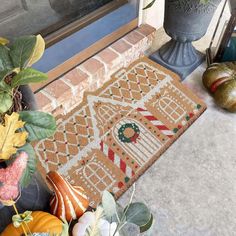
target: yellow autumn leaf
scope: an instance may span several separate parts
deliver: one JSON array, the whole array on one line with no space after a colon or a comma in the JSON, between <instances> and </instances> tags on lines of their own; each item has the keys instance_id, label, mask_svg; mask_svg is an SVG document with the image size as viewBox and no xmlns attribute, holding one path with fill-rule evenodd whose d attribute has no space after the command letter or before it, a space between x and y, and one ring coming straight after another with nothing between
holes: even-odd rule
<instances>
[{"instance_id":1,"label":"yellow autumn leaf","mask_svg":"<svg viewBox=\"0 0 236 236\"><path fill-rule=\"evenodd\" d=\"M0 38L0 45L5 45L9 43L9 40L5 38L1 37Z\"/></svg>"},{"instance_id":2,"label":"yellow autumn leaf","mask_svg":"<svg viewBox=\"0 0 236 236\"><path fill-rule=\"evenodd\" d=\"M11 155L16 153L18 147L20 147L24 145L28 136L28 133L24 131L22 132L17 132L18 129L23 127L24 126L24 122L20 120L19 119L19 114L14 112L9 116L10 115L5 115L5 123L4 125L0 125L0 159L5 160L10 159Z\"/></svg>"},{"instance_id":3,"label":"yellow autumn leaf","mask_svg":"<svg viewBox=\"0 0 236 236\"><path fill-rule=\"evenodd\" d=\"M39 60L42 56L44 52L45 48L45 42L41 35L40 34L36 36L36 42L32 55L31 55L27 64L27 66L31 66L32 65Z\"/></svg>"}]
</instances>

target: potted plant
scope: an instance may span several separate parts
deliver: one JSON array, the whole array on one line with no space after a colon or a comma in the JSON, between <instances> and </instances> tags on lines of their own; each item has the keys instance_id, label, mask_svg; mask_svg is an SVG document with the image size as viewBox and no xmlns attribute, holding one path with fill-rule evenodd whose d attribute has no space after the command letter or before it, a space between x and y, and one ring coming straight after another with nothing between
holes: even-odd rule
<instances>
[{"instance_id":1,"label":"potted plant","mask_svg":"<svg viewBox=\"0 0 236 236\"><path fill-rule=\"evenodd\" d=\"M198 66L202 63L205 58L203 54L199 52L193 47L192 42L197 40L204 36L206 32L215 11L221 0L165 0L165 9L164 28L166 32L171 38L171 40L161 47L158 51L151 55L151 59L174 71L180 75L183 80L188 74L189 74ZM144 9L151 7L155 1L155 0L148 4Z\"/></svg>"},{"instance_id":2,"label":"potted plant","mask_svg":"<svg viewBox=\"0 0 236 236\"><path fill-rule=\"evenodd\" d=\"M30 83L35 83L43 81L47 79L47 75L30 67L30 66L40 59L43 54L45 47L45 43L43 39L40 35L36 36L32 35L18 38L11 44L6 39L0 38L0 220L0 231L11 221L11 217L14 213L12 207L6 206L14 203L21 212L26 209L35 210L43 209L47 207L49 194L46 188L36 170L37 159L32 144L32 142L52 136L56 129L56 123L54 118L49 114L38 111L35 111L36 105L33 94L28 85ZM24 166L23 155L28 156Z\"/></svg>"},{"instance_id":3,"label":"potted plant","mask_svg":"<svg viewBox=\"0 0 236 236\"><path fill-rule=\"evenodd\" d=\"M84 200L88 198L82 188L78 186L71 186L59 173L52 171L47 174L47 179L52 186L55 192L53 197L60 196L60 201L56 201L58 203L53 206L60 208L57 212L51 209L51 214L40 211L26 211L20 214L18 213L12 217L12 222L5 229L2 234L2 236L14 235L14 236L41 235L57 235L66 236L70 235L77 236L105 236L138 235L145 232L149 235L152 235L154 220L153 216L147 205L141 202L133 202L133 198L135 193L135 183L133 186L133 190L128 204L124 207L116 202L112 194L107 191L104 191L102 197L101 202L96 209L88 208L87 203L83 211L81 211L84 205ZM51 198L51 206L52 208L54 200ZM79 216L75 215L80 212ZM64 196L66 200L64 202Z\"/></svg>"}]
</instances>

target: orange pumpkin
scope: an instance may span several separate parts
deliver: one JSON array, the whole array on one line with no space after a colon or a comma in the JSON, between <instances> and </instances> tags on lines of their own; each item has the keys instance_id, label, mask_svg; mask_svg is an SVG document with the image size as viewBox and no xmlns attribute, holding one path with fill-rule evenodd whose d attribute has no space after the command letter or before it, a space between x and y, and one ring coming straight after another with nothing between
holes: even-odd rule
<instances>
[{"instance_id":1,"label":"orange pumpkin","mask_svg":"<svg viewBox=\"0 0 236 236\"><path fill-rule=\"evenodd\" d=\"M47 175L47 179L49 183L52 187L55 193L50 202L51 213L59 218L66 219L69 223L72 219L76 219L83 215L84 213L87 209L89 205L88 197L86 195L83 188L78 186L73 186L67 181L58 173L55 171L50 171Z\"/></svg>"},{"instance_id":2,"label":"orange pumpkin","mask_svg":"<svg viewBox=\"0 0 236 236\"><path fill-rule=\"evenodd\" d=\"M63 222L56 217L46 212L38 211L34 211L33 213L32 211L33 220L27 224L32 234L33 233L48 233L51 235L61 235L61 234L63 230ZM9 224L2 233L1 236L19 236L24 235L24 233L22 227L17 227L19 228L14 227L13 224Z\"/></svg>"}]
</instances>

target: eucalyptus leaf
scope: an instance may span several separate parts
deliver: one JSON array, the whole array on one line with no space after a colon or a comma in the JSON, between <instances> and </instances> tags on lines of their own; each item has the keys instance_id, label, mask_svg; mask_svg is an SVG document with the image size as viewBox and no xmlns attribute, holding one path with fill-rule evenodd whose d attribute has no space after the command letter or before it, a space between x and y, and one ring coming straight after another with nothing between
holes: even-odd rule
<instances>
[{"instance_id":1,"label":"eucalyptus leaf","mask_svg":"<svg viewBox=\"0 0 236 236\"><path fill-rule=\"evenodd\" d=\"M105 214L108 219L113 217L117 212L115 199L114 199L113 195L109 192L105 190L103 193L102 198L102 206L104 210Z\"/></svg>"},{"instance_id":2,"label":"eucalyptus leaf","mask_svg":"<svg viewBox=\"0 0 236 236\"><path fill-rule=\"evenodd\" d=\"M116 208L117 214L116 214L111 217L110 218L106 217L106 220L110 222L111 224L111 222L115 222L119 223L122 218L124 223L126 221L126 217L124 215L124 209L120 204L116 202Z\"/></svg>"},{"instance_id":3,"label":"eucalyptus leaf","mask_svg":"<svg viewBox=\"0 0 236 236\"><path fill-rule=\"evenodd\" d=\"M25 122L24 128L28 133L28 137L27 141L29 142L44 139L54 135L54 134L56 130L56 123L55 118L51 115L50 114L38 111L21 111L20 113L19 111L20 119Z\"/></svg>"},{"instance_id":4,"label":"eucalyptus leaf","mask_svg":"<svg viewBox=\"0 0 236 236\"><path fill-rule=\"evenodd\" d=\"M127 222L135 224L140 227L145 225L150 221L151 215L150 211L144 203L138 202L134 202L136 203L131 203L126 210L126 220Z\"/></svg>"},{"instance_id":5,"label":"eucalyptus leaf","mask_svg":"<svg viewBox=\"0 0 236 236\"><path fill-rule=\"evenodd\" d=\"M140 227L140 232L142 233L147 231L152 227L153 223L153 216L151 213L151 216L149 220L145 225L141 226Z\"/></svg>"},{"instance_id":6,"label":"eucalyptus leaf","mask_svg":"<svg viewBox=\"0 0 236 236\"><path fill-rule=\"evenodd\" d=\"M25 145L19 148L18 147L18 152L23 151L27 153L28 155L28 159L27 166L22 175L20 183L21 183L21 187L26 187L28 186L30 182L32 177L36 170L37 161L34 149L31 144L27 143Z\"/></svg>"},{"instance_id":7,"label":"eucalyptus leaf","mask_svg":"<svg viewBox=\"0 0 236 236\"><path fill-rule=\"evenodd\" d=\"M13 103L12 98L12 96L7 92L2 91L1 93L0 91L0 114L7 112L11 107Z\"/></svg>"},{"instance_id":8,"label":"eucalyptus leaf","mask_svg":"<svg viewBox=\"0 0 236 236\"><path fill-rule=\"evenodd\" d=\"M154 234L154 230L155 220L153 217L152 223L149 229L145 232L145 236L153 236Z\"/></svg>"},{"instance_id":9,"label":"eucalyptus leaf","mask_svg":"<svg viewBox=\"0 0 236 236\"><path fill-rule=\"evenodd\" d=\"M12 63L9 53L9 48L5 47L7 46L0 45L0 71L12 69L13 65L12 67Z\"/></svg>"},{"instance_id":10,"label":"eucalyptus leaf","mask_svg":"<svg viewBox=\"0 0 236 236\"><path fill-rule=\"evenodd\" d=\"M36 44L36 36L32 35L30 36L24 36L17 38L14 42L10 47L10 56L12 60L14 67L18 68L18 67L22 69L22 68L26 67L27 64L33 52L34 48Z\"/></svg>"},{"instance_id":11,"label":"eucalyptus leaf","mask_svg":"<svg viewBox=\"0 0 236 236\"><path fill-rule=\"evenodd\" d=\"M11 86L14 87L22 85L25 85L31 83L36 83L47 80L48 78L47 74L41 72L32 68L26 68L18 73L18 74L13 77L12 81Z\"/></svg>"}]
</instances>

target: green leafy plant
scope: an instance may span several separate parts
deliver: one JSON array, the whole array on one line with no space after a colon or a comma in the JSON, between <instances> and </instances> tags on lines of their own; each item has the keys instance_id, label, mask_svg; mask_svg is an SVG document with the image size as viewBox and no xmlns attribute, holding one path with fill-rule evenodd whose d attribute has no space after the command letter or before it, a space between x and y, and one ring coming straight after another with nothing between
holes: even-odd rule
<instances>
[{"instance_id":1,"label":"green leafy plant","mask_svg":"<svg viewBox=\"0 0 236 236\"><path fill-rule=\"evenodd\" d=\"M115 202L115 201L112 195L107 191L104 192L102 198L102 204L104 211L106 219L110 222L114 222L113 221L117 222L117 227L115 232L114 235L122 230L125 225L133 224L139 227L140 233L146 232L146 231L150 230L153 223L153 216L148 208L144 203L140 202L132 202L135 191L135 185L129 202L127 206L123 208Z\"/></svg>"},{"instance_id":2,"label":"green leafy plant","mask_svg":"<svg viewBox=\"0 0 236 236\"><path fill-rule=\"evenodd\" d=\"M157 0L153 0L142 9L145 10L153 6L156 1ZM203 4L207 4L209 0L199 0L199 3ZM189 1L191 0L187 0L185 1Z\"/></svg>"},{"instance_id":3,"label":"green leafy plant","mask_svg":"<svg viewBox=\"0 0 236 236\"><path fill-rule=\"evenodd\" d=\"M107 235L112 236L123 236L128 235L128 231L135 226L137 230L141 233L146 232L147 235L151 235L153 225L154 221L153 217L149 209L144 203L140 202L132 202L135 191L135 184L131 197L127 206L123 207L118 204L115 200L112 194L107 191L104 191L102 197L102 201L101 203L94 212L89 211L84 213L84 214L75 225L73 229L73 236L103 236Z\"/></svg>"},{"instance_id":4,"label":"green leafy plant","mask_svg":"<svg viewBox=\"0 0 236 236\"><path fill-rule=\"evenodd\" d=\"M17 38L12 44L6 39L0 37L0 168L10 165L18 154L25 151L28 155L28 159L27 166L20 181L21 187L26 187L30 182L32 176L36 170L37 159L31 142L40 140L52 136L56 129L56 123L54 117L46 113L38 111L30 111L27 104L31 101L23 101L20 86L43 81L47 79L47 75L30 67L42 57L45 47L45 43L41 35L31 35Z\"/></svg>"},{"instance_id":5,"label":"green leafy plant","mask_svg":"<svg viewBox=\"0 0 236 236\"><path fill-rule=\"evenodd\" d=\"M45 47L45 43L41 35L33 36L35 35L30 35L17 38L11 45L7 40L0 40L0 115L6 113L17 112L25 108L25 104L22 104L22 97L19 88L22 85L26 85L32 83L37 83L43 81L47 79L47 75L37 70L29 67L33 64L39 60L43 54Z\"/></svg>"}]
</instances>

